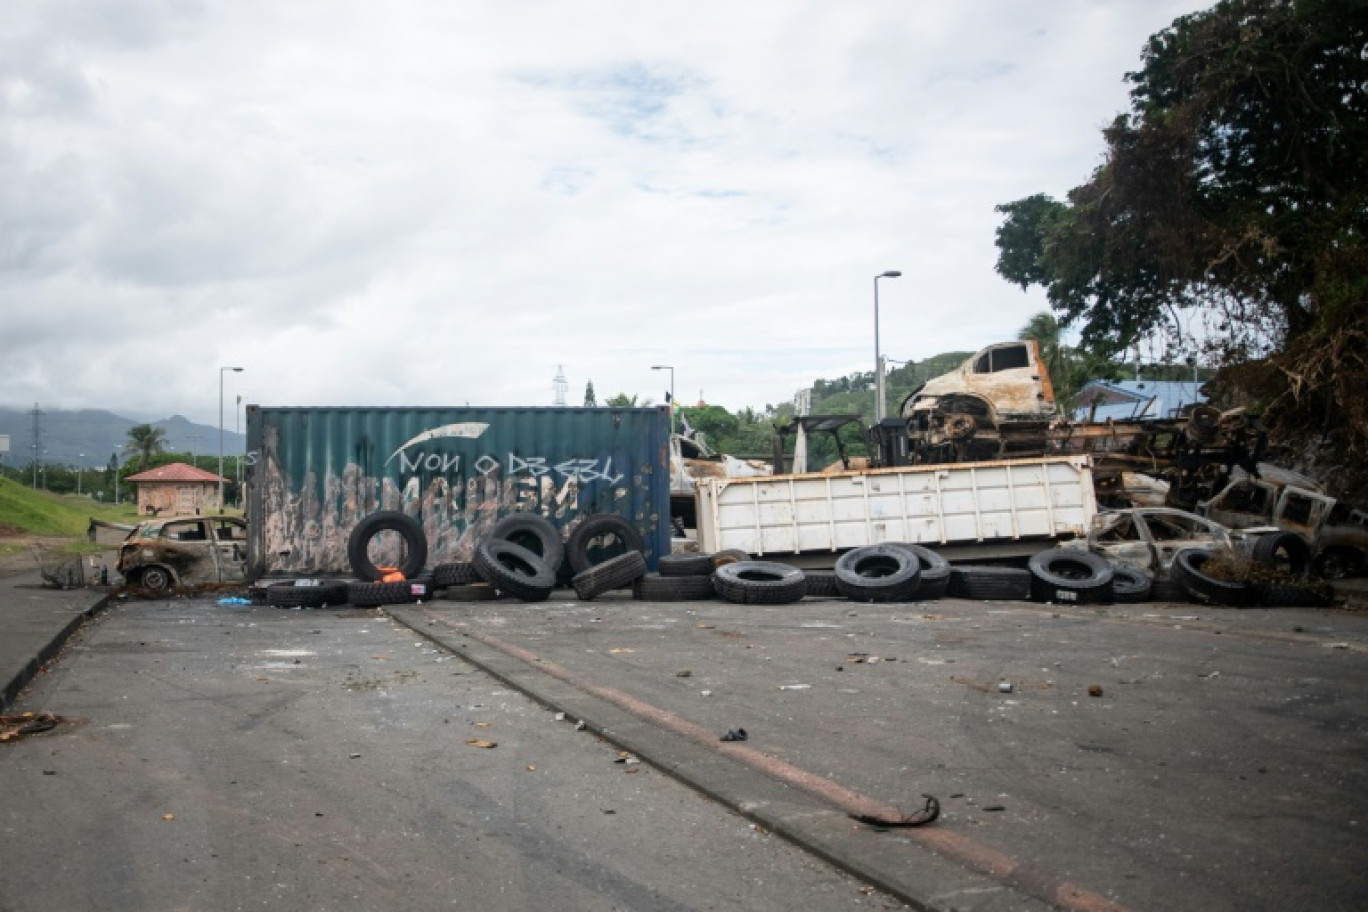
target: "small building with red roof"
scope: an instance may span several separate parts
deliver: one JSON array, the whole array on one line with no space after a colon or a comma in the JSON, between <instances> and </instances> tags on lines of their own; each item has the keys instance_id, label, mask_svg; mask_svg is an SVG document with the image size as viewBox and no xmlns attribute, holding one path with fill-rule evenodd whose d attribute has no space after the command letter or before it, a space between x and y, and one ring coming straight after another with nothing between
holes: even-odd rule
<instances>
[{"instance_id":1,"label":"small building with red roof","mask_svg":"<svg viewBox=\"0 0 1368 912\"><path fill-rule=\"evenodd\" d=\"M126 481L137 486L137 507L139 515L198 515L221 509L222 504L219 498L219 484L227 480L218 475L184 463L172 463L126 477Z\"/></svg>"}]
</instances>

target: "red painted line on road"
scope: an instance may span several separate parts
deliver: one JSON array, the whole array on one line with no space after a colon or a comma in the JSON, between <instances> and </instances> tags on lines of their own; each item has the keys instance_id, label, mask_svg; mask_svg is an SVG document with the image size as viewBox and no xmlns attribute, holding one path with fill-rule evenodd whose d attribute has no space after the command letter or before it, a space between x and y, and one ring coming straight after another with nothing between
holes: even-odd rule
<instances>
[{"instance_id":1,"label":"red painted line on road","mask_svg":"<svg viewBox=\"0 0 1368 912\"><path fill-rule=\"evenodd\" d=\"M464 635L527 664L582 691L613 704L638 717L795 786L830 803L846 813L896 819L904 815L902 810L850 789L824 777L739 744L718 741L716 734L683 718L610 687L603 686L559 666L530 651L456 623L441 614L427 610L428 618L459 630ZM1083 887L1054 878L1033 869L1012 856L944 828L916 828L899 831L900 836L914 840L996 880L1074 912L1131 912L1127 908Z\"/></svg>"}]
</instances>

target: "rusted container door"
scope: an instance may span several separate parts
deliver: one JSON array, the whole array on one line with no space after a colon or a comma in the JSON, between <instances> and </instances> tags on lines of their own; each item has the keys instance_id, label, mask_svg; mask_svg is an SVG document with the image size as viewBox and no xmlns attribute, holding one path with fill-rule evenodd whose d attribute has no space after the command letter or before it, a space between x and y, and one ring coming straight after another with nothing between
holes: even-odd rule
<instances>
[{"instance_id":1,"label":"rusted container door","mask_svg":"<svg viewBox=\"0 0 1368 912\"><path fill-rule=\"evenodd\" d=\"M421 520L430 549L429 565L467 559L497 520L514 512L536 512L568 534L579 520L596 513L613 513L628 519L646 539L650 567L669 549L668 411L660 408L290 408L248 406L247 480L251 577L318 574L349 575L346 539L359 518L378 510L400 510Z\"/></svg>"}]
</instances>

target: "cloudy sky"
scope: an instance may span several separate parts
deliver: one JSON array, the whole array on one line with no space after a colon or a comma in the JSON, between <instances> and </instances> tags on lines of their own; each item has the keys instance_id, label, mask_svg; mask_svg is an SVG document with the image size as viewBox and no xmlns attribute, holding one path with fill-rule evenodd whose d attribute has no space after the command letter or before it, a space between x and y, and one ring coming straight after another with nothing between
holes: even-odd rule
<instances>
[{"instance_id":1,"label":"cloudy sky","mask_svg":"<svg viewBox=\"0 0 1368 912\"><path fill-rule=\"evenodd\" d=\"M551 405L559 366L577 406L590 379L601 399L620 391L662 401L672 364L679 398L739 408L787 401L802 385L873 368L873 275L892 268L904 276L880 282L881 346L889 359L915 359L1010 338L1045 301L1003 282L994 271L995 205L1041 191L1058 196L1085 180L1102 155L1100 129L1126 105L1125 71L1136 69L1144 39L1202 4L1169 0L689 0L386 0L8 0L0 37L0 405L109 409L133 417L217 421L220 366L245 367L227 378L227 396L265 405Z\"/></svg>"}]
</instances>

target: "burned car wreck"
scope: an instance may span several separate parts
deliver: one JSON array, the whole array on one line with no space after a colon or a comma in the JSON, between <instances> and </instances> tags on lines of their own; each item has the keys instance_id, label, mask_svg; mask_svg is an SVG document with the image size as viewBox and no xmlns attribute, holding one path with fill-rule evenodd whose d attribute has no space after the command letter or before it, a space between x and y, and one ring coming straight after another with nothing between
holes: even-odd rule
<instances>
[{"instance_id":1,"label":"burned car wreck","mask_svg":"<svg viewBox=\"0 0 1368 912\"><path fill-rule=\"evenodd\" d=\"M197 517L151 519L137 525L122 543L115 568L127 584L158 591L174 587L219 583L241 583L246 581L247 523L239 517Z\"/></svg>"}]
</instances>

